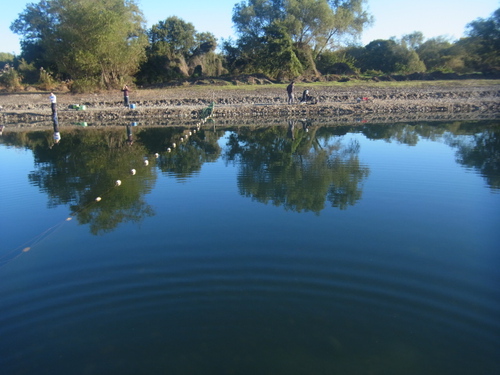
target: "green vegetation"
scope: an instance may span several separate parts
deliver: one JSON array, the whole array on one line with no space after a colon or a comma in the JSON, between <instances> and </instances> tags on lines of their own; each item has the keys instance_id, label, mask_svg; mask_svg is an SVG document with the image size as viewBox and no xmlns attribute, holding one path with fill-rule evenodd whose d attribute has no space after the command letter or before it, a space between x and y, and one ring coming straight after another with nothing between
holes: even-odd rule
<instances>
[{"instance_id":1,"label":"green vegetation","mask_svg":"<svg viewBox=\"0 0 500 375\"><path fill-rule=\"evenodd\" d=\"M43 90L70 88L74 93L105 89L116 89L123 84L135 82L142 85L160 85L175 81L247 75L260 75L275 82L285 82L298 77L327 80L348 81L349 77L368 78L392 75L406 75L413 79L423 78L417 74L434 73L433 79L443 78L439 74L475 74L488 77L497 77L500 71L500 9L495 10L490 18L473 20L468 26L466 37L454 42L442 37L426 39L421 32L404 35L400 39L374 40L364 47L356 43L364 28L372 24L372 18L366 9L366 0L245 0L234 5L232 18L238 39L223 40L219 47L214 34L197 32L192 24L173 16L146 29L141 11L135 0L41 0L37 3L29 4L11 25L11 30L22 37L20 57L5 53L0 53L0 62L3 68L0 74L0 89L19 90L24 85L31 85Z\"/></svg>"}]
</instances>

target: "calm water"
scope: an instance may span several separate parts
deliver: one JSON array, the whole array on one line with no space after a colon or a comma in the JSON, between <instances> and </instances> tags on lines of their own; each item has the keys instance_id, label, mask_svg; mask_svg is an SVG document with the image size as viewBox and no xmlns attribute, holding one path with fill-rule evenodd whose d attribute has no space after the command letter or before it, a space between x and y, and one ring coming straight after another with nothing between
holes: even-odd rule
<instances>
[{"instance_id":1,"label":"calm water","mask_svg":"<svg viewBox=\"0 0 500 375\"><path fill-rule=\"evenodd\" d=\"M1 199L0 204L0 373L5 374L418 374L499 374L500 366L500 125L494 121L487 122L340 126L321 126L313 122L285 121L282 126L249 128L206 125L181 143L180 137L196 128L132 127L132 145L127 142L126 128L61 128L62 142L53 146L51 131L4 132L0 140Z\"/></svg>"}]
</instances>

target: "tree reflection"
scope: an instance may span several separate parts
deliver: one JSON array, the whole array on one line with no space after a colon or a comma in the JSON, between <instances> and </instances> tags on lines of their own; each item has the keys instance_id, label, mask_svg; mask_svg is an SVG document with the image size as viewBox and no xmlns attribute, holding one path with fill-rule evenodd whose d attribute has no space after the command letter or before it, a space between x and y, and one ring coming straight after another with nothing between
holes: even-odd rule
<instances>
[{"instance_id":1,"label":"tree reflection","mask_svg":"<svg viewBox=\"0 0 500 375\"><path fill-rule=\"evenodd\" d=\"M100 234L111 231L123 222L137 222L155 214L152 208L143 201L143 195L150 191L156 178L153 168L139 168L143 163L145 148L137 144L130 146L126 143L127 138L125 127L112 129L75 129L66 131L61 142L56 145L51 145L50 141L52 133L48 132L17 133L25 146L33 150L36 169L29 174L29 181L48 195L50 208L60 205L69 205L72 215L76 217L81 224L88 224L92 234ZM128 180L121 187L115 188L115 180ZM137 175L133 179L128 172L134 167L137 171ZM100 202L96 203L96 197L103 197Z\"/></svg>"},{"instance_id":2,"label":"tree reflection","mask_svg":"<svg viewBox=\"0 0 500 375\"><path fill-rule=\"evenodd\" d=\"M444 140L450 146L457 149L457 163L476 170L485 178L489 186L493 189L500 189L500 127L497 121L452 121L454 122L434 123L394 124L370 124L363 127L359 130L369 139L383 139L388 142L395 141L402 144L415 145L422 139L434 141Z\"/></svg>"},{"instance_id":3,"label":"tree reflection","mask_svg":"<svg viewBox=\"0 0 500 375\"><path fill-rule=\"evenodd\" d=\"M489 129L485 129L481 132L470 136L466 138L453 136L448 137L448 144L457 149L456 157L458 162L468 168L474 168L484 177L491 188L496 190L500 190L500 128L498 125Z\"/></svg>"},{"instance_id":4,"label":"tree reflection","mask_svg":"<svg viewBox=\"0 0 500 375\"><path fill-rule=\"evenodd\" d=\"M240 194L263 203L271 203L297 212L310 211L318 214L328 204L343 210L361 200L363 183L370 170L359 162L360 145L356 142L346 140L345 133L361 133L370 139L381 139L414 146L421 139L446 142L457 150L457 162L469 168L478 169L493 189L500 189L500 129L496 122L461 122L439 123L341 125L318 127L308 120L291 119L283 126L234 128L228 137L227 144L223 152L218 142L226 134L226 130L191 130L179 127L136 128L132 127L64 129L61 143L54 144L52 131L20 132L3 133L0 142L33 150L36 168L29 175L29 181L47 194L50 208L66 204L81 224L88 224L93 235L108 232L125 222L138 222L155 213L142 197L150 192L156 180L156 167L144 167L144 156L160 153L155 165L161 171L180 180L185 180L200 171L204 163L216 161L222 153L225 160L239 164L237 181ZM114 187L116 179L125 181L118 189ZM136 169L136 177L129 174L131 169ZM101 202L96 202L96 197L102 197Z\"/></svg>"},{"instance_id":5,"label":"tree reflection","mask_svg":"<svg viewBox=\"0 0 500 375\"><path fill-rule=\"evenodd\" d=\"M221 153L221 149L218 143L219 138L225 133L222 131L214 131L202 130L194 132L185 129L177 132L175 136L171 136L172 141L169 143L176 143L176 147L171 149L171 152L163 153L157 161L157 164L161 171L180 179L185 179L200 171L204 163L209 162L215 162L219 157ZM154 135L148 133L148 137L159 137L164 129L151 130L149 133L154 133ZM184 140L180 141L181 136Z\"/></svg>"},{"instance_id":6,"label":"tree reflection","mask_svg":"<svg viewBox=\"0 0 500 375\"><path fill-rule=\"evenodd\" d=\"M298 212L307 211L318 213L323 209L327 200L334 207L345 209L359 200L362 194L361 185L369 173L368 168L361 165L358 158L359 146L357 142L345 143L342 139L325 132L320 138L318 134L320 128L305 125L305 121L290 120L287 128L279 127L272 127L254 130L240 129L229 136L228 149L224 156L226 160L238 162L240 169L238 176L238 186L241 194L266 204L270 202L275 205Z\"/></svg>"}]
</instances>

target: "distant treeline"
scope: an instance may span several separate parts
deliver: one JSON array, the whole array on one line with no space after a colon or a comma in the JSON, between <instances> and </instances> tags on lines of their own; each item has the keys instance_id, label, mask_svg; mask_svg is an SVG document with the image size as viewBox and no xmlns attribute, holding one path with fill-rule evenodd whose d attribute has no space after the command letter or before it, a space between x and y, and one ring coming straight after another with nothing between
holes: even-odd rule
<instances>
[{"instance_id":1,"label":"distant treeline","mask_svg":"<svg viewBox=\"0 0 500 375\"><path fill-rule=\"evenodd\" d=\"M17 56L0 52L0 86L6 89L17 90L28 84L47 91L64 85L75 92L117 88L124 84L134 82L141 85L165 84L174 81L196 78L260 74L282 82L298 77L345 76L377 76L391 74L405 75L434 72L463 74L474 73L495 76L500 72L500 7L487 19L476 19L467 25L466 36L454 42L442 37L426 39L421 32L416 31L399 39L375 40L363 47L357 42L364 29L373 23L373 18L366 10L366 0L246 0L234 5L232 19L237 38L218 41L211 32L197 32L193 25L173 15L147 29L142 12L134 0L42 0L37 3L29 4L11 25L11 30L21 36L21 54Z\"/></svg>"}]
</instances>

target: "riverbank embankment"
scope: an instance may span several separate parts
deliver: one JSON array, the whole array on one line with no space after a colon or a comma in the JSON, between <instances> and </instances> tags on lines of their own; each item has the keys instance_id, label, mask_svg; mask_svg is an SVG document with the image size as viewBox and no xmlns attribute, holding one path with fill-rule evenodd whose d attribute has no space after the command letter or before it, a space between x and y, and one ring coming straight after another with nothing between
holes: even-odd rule
<instances>
[{"instance_id":1,"label":"riverbank embankment","mask_svg":"<svg viewBox=\"0 0 500 375\"><path fill-rule=\"evenodd\" d=\"M296 98L300 97L303 89L309 89L309 94L319 99L317 104L288 104L285 89L276 85L245 87L180 87L164 89L135 90L130 93L130 103L134 104L135 108L125 108L120 91L88 94L57 93L58 117L61 124L79 122L102 124L134 121L146 124L180 124L198 119L202 109L214 101L215 107L214 118L225 123L237 123L268 122L271 118L300 117L327 119L337 119L341 121L399 121L413 121L429 119L492 119L500 117L500 81L493 80L476 84L465 84L461 81L454 85L449 83L443 86L433 83L414 85L379 86L375 85L359 86L311 86L304 85L296 87ZM0 95L0 124L12 126L34 126L47 123L52 119L48 93L32 92ZM76 104L86 109L82 110L70 108Z\"/></svg>"}]
</instances>

